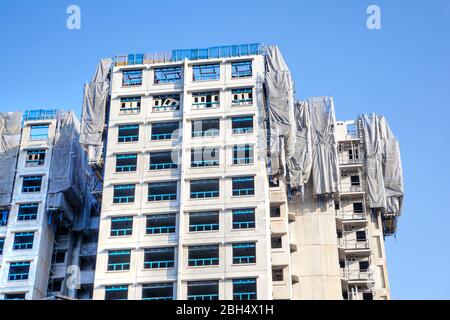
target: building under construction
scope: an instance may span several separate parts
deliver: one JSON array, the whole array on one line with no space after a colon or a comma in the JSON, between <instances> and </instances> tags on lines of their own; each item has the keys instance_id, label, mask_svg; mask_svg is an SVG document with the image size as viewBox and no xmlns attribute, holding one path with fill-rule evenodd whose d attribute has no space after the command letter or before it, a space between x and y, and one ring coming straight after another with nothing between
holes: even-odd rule
<instances>
[{"instance_id":1,"label":"building under construction","mask_svg":"<svg viewBox=\"0 0 450 320\"><path fill-rule=\"evenodd\" d=\"M13 263L32 263L35 259L14 251L14 232L18 231L16 215L22 202L24 177L31 176L24 164L28 143L30 119L17 128L23 139L17 146L2 151L12 169L17 165L16 178L1 177L15 186L14 191L0 190L5 199L4 208L11 216L6 227L0 227L0 240L4 239L0 273L0 297L13 298L20 294L31 299L59 293L70 297L105 300L218 300L292 299L383 300L390 299L384 243L385 237L395 233L403 198L403 181L399 146L384 117L375 114L358 116L352 121L336 121L333 97L315 97L302 102L295 99L293 79L278 47L258 44L246 44L148 54L131 54L101 61L91 82L85 85L82 117L77 148L83 156L83 168L76 173L86 172L81 205L69 200L76 192L52 188L52 172L60 169L43 165L41 176L49 176L49 189L41 193L43 221L33 229L46 233L48 263L43 265L50 273L49 281L31 275L26 279L11 279ZM61 224L70 235L70 256L81 269L81 285L71 291L61 279L71 278L69 273L55 277L52 259L58 256L58 229ZM49 152L57 146L50 136L47 143ZM58 119L54 117L48 120L57 131ZM0 123L3 137L10 127ZM95 217L101 201L100 217ZM3 146L11 141L3 138ZM84 247L94 248L94 254ZM18 161L12 156L18 152Z\"/></svg>"}]
</instances>

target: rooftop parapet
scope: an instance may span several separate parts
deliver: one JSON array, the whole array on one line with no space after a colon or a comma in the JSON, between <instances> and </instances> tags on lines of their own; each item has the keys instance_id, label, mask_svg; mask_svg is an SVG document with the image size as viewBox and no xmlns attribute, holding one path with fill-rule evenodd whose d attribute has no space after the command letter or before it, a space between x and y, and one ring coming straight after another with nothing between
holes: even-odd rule
<instances>
[{"instance_id":1,"label":"rooftop parapet","mask_svg":"<svg viewBox=\"0 0 450 320\"><path fill-rule=\"evenodd\" d=\"M24 112L23 118L23 122L30 121L34 121L49 120L56 119L57 111L58 110L49 110L40 109L36 110L28 110Z\"/></svg>"},{"instance_id":2,"label":"rooftop parapet","mask_svg":"<svg viewBox=\"0 0 450 320\"><path fill-rule=\"evenodd\" d=\"M253 43L249 44L234 45L224 46L220 46L198 49L183 49L153 53L137 54L119 55L114 58L114 66L121 66L158 63L165 63L181 61L185 59L192 60L238 57L254 55L258 55L263 53L263 45L260 43Z\"/></svg>"}]
</instances>

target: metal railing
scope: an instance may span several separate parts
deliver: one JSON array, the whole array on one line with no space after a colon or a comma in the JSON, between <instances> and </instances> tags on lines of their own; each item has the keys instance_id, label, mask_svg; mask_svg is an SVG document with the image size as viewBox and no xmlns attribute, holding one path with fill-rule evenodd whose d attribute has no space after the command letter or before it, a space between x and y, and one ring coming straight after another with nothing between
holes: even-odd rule
<instances>
[{"instance_id":1,"label":"metal railing","mask_svg":"<svg viewBox=\"0 0 450 320\"><path fill-rule=\"evenodd\" d=\"M369 239L362 240L352 239L338 238L338 246L348 250L365 250L370 249Z\"/></svg>"},{"instance_id":2,"label":"metal railing","mask_svg":"<svg viewBox=\"0 0 450 320\"><path fill-rule=\"evenodd\" d=\"M340 218L344 220L350 220L348 221L355 220L365 220L367 219L366 214L365 212L356 212L352 210L336 210L336 214L338 218Z\"/></svg>"}]
</instances>

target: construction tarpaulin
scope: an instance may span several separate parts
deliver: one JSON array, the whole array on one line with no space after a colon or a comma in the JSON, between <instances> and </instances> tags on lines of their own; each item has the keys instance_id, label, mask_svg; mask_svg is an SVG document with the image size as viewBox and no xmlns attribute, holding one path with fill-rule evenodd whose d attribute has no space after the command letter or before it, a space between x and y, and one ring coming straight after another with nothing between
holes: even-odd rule
<instances>
[{"instance_id":1,"label":"construction tarpaulin","mask_svg":"<svg viewBox=\"0 0 450 320\"><path fill-rule=\"evenodd\" d=\"M49 182L47 202L47 209L56 209L63 210L69 207L81 207L86 180L87 162L85 158L85 154L79 143L79 123L73 112L59 112L57 116L57 125L54 145L52 151L52 157L49 175Z\"/></svg>"},{"instance_id":2,"label":"construction tarpaulin","mask_svg":"<svg viewBox=\"0 0 450 320\"><path fill-rule=\"evenodd\" d=\"M110 59L102 59L98 66L91 83L85 84L84 89L80 142L88 153L89 161L94 162L98 162L100 159L103 146L102 136L105 120L105 115L106 107L109 95L110 83L110 71L112 60Z\"/></svg>"},{"instance_id":3,"label":"construction tarpaulin","mask_svg":"<svg viewBox=\"0 0 450 320\"><path fill-rule=\"evenodd\" d=\"M370 115L362 115L361 119L364 132L364 136L366 152L366 165L367 187L367 197L369 208L386 208L386 196L384 182L384 177L382 161L383 161L383 143L381 138L380 123L379 118L375 113Z\"/></svg>"},{"instance_id":4,"label":"construction tarpaulin","mask_svg":"<svg viewBox=\"0 0 450 320\"><path fill-rule=\"evenodd\" d=\"M307 102L297 102L295 105L294 111L296 126L296 138L295 151L294 155L287 163L290 185L293 191L304 195L304 186L309 180L311 171L312 163L311 127L309 110Z\"/></svg>"},{"instance_id":5,"label":"construction tarpaulin","mask_svg":"<svg viewBox=\"0 0 450 320\"><path fill-rule=\"evenodd\" d=\"M0 206L6 206L10 204L11 200L16 169L17 158L20 142L22 123L22 112L10 112L8 113L0 113Z\"/></svg>"},{"instance_id":6,"label":"construction tarpaulin","mask_svg":"<svg viewBox=\"0 0 450 320\"><path fill-rule=\"evenodd\" d=\"M338 163L337 144L335 135L336 121L335 115L334 102L332 97L315 97L308 100L308 107L311 124L312 162L312 173L313 190L315 195L330 195L339 191L339 170Z\"/></svg>"},{"instance_id":7,"label":"construction tarpaulin","mask_svg":"<svg viewBox=\"0 0 450 320\"><path fill-rule=\"evenodd\" d=\"M386 201L386 207L385 211L387 214L400 215L404 195L403 176L399 143L393 134L385 118L381 117L380 121L381 137L384 142L384 150L383 160L384 178Z\"/></svg>"},{"instance_id":8,"label":"construction tarpaulin","mask_svg":"<svg viewBox=\"0 0 450 320\"><path fill-rule=\"evenodd\" d=\"M369 206L372 208L384 209L385 213L393 215L400 215L404 195L403 176L399 143L393 134L385 118L375 114L363 115L361 118L363 125L365 139L366 155L366 168L367 176L368 198Z\"/></svg>"},{"instance_id":9,"label":"construction tarpaulin","mask_svg":"<svg viewBox=\"0 0 450 320\"><path fill-rule=\"evenodd\" d=\"M271 169L273 175L281 175L285 172L283 158L287 161L293 157L295 152L295 130L294 107L294 92L293 83L290 72L277 46L269 46L266 51L266 94L268 110L268 114L270 122L270 139Z\"/></svg>"}]
</instances>

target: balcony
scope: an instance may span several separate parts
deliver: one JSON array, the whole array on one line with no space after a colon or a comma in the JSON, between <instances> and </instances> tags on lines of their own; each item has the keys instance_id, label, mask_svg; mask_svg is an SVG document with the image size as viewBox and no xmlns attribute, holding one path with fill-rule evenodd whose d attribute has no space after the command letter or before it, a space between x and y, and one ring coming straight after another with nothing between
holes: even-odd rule
<instances>
[{"instance_id":1,"label":"balcony","mask_svg":"<svg viewBox=\"0 0 450 320\"><path fill-rule=\"evenodd\" d=\"M360 250L365 251L370 251L370 246L369 241L368 239L360 240L352 239L338 238L338 246L346 250L356 251Z\"/></svg>"},{"instance_id":2,"label":"balcony","mask_svg":"<svg viewBox=\"0 0 450 320\"><path fill-rule=\"evenodd\" d=\"M85 257L92 256L96 256L97 254L97 243L84 243L81 248L80 252L80 256Z\"/></svg>"},{"instance_id":3,"label":"balcony","mask_svg":"<svg viewBox=\"0 0 450 320\"><path fill-rule=\"evenodd\" d=\"M336 210L336 214L337 218L341 219L344 221L367 221L366 213L363 211L359 212L352 210Z\"/></svg>"},{"instance_id":4,"label":"balcony","mask_svg":"<svg viewBox=\"0 0 450 320\"><path fill-rule=\"evenodd\" d=\"M364 270L359 269L355 269L355 270L348 268L350 267L344 267L346 268L341 268L341 277L346 280L350 282L356 283L357 282L372 282L373 280L373 272L368 269L362 269Z\"/></svg>"}]
</instances>

